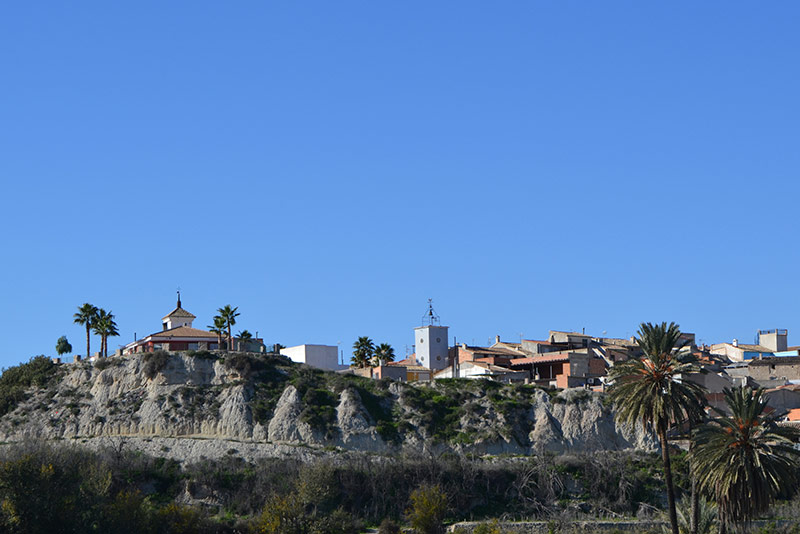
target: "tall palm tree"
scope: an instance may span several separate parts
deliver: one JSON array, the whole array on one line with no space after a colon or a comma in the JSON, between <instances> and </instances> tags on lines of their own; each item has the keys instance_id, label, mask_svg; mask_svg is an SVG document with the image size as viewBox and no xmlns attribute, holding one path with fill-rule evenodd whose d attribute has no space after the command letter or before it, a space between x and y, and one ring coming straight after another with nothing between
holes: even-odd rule
<instances>
[{"instance_id":1,"label":"tall palm tree","mask_svg":"<svg viewBox=\"0 0 800 534\"><path fill-rule=\"evenodd\" d=\"M637 333L637 342L643 353L642 357L631 359L615 365L609 374L613 382L609 392L616 407L616 416L618 420L631 425L638 423L655 430L661 446L671 529L673 534L679 534L675 502L675 496L667 435L672 425L688 420L703 411L704 395L701 385L683 379L687 374L700 371L695 361L684 349L685 344L680 341L681 333L677 324L658 324L642 323Z\"/></svg>"},{"instance_id":2,"label":"tall palm tree","mask_svg":"<svg viewBox=\"0 0 800 534\"><path fill-rule=\"evenodd\" d=\"M353 344L353 356L351 359L352 364L360 368L364 368L369 366L375 350L374 342L367 336L362 336Z\"/></svg>"},{"instance_id":3,"label":"tall palm tree","mask_svg":"<svg viewBox=\"0 0 800 534\"><path fill-rule=\"evenodd\" d=\"M228 343L228 350L232 349L232 338L231 329L236 323L236 318L240 315L238 312L238 307L231 307L230 305L226 305L223 307L218 309L219 316L223 318L225 322L225 327L227 331Z\"/></svg>"},{"instance_id":4,"label":"tall palm tree","mask_svg":"<svg viewBox=\"0 0 800 534\"><path fill-rule=\"evenodd\" d=\"M385 365L386 363L394 361L395 356L393 347L387 343L381 343L375 347L373 356L372 361L373 366Z\"/></svg>"},{"instance_id":5,"label":"tall palm tree","mask_svg":"<svg viewBox=\"0 0 800 534\"><path fill-rule=\"evenodd\" d=\"M98 310L96 319L92 327L95 334L101 336L101 347L100 352L102 356L107 357L108 355L108 337L113 337L119 335L117 324L114 320L114 316L112 312L107 312L101 308Z\"/></svg>"},{"instance_id":6,"label":"tall palm tree","mask_svg":"<svg viewBox=\"0 0 800 534\"><path fill-rule=\"evenodd\" d=\"M719 509L720 532L749 522L755 515L766 511L782 490L791 493L797 488L800 465L800 452L794 447L800 439L800 430L795 427L779 425L777 421L778 413L766 414L767 400L762 389L743 388L724 389L724 396L730 412L730 417L717 410L720 416L698 429L693 454L698 468L699 482L703 489L715 498Z\"/></svg>"},{"instance_id":7,"label":"tall palm tree","mask_svg":"<svg viewBox=\"0 0 800 534\"><path fill-rule=\"evenodd\" d=\"M240 349L241 351L242 344L246 350L248 344L253 338L253 336L247 329L240 331L237 335L240 345Z\"/></svg>"},{"instance_id":8,"label":"tall palm tree","mask_svg":"<svg viewBox=\"0 0 800 534\"><path fill-rule=\"evenodd\" d=\"M74 323L84 325L86 329L86 358L90 357L90 330L97 316L98 310L95 306L89 303L85 303L78 308L78 312L73 315Z\"/></svg>"}]
</instances>

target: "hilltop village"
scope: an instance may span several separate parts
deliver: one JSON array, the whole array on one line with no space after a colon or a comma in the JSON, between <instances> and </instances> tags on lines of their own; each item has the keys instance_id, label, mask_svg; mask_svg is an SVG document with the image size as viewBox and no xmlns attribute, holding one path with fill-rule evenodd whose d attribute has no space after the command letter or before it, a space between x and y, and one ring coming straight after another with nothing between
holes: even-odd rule
<instances>
[{"instance_id":1,"label":"hilltop village","mask_svg":"<svg viewBox=\"0 0 800 534\"><path fill-rule=\"evenodd\" d=\"M413 353L395 362L393 349L385 343L376 347L366 336L355 343L352 364L345 366L339 346L311 344L286 347L280 345L266 346L261 338L244 331L235 336L225 332L224 324L219 323L210 331L194 327L195 315L184 309L179 294L176 307L162 318L162 329L129 343L115 352L117 356L141 353L195 351L226 351L281 354L292 361L320 369L370 378L422 383L451 378L485 379L507 383L521 383L562 390L578 388L600 392L606 391L609 369L619 362L642 355L635 336L627 339L595 336L586 333L552 330L542 340L522 339L518 342L502 341L498 335L489 346L449 344L449 327L442 325L430 302L421 326L414 328ZM702 373L687 377L705 387L709 405L722 407L724 388L751 386L766 388L771 408L786 412L785 420L800 422L800 346L789 346L787 329L758 330L753 345L737 341L697 345L694 333L682 333L683 349L696 357L702 368ZM89 360L101 358L101 353L95 353Z\"/></svg>"}]
</instances>

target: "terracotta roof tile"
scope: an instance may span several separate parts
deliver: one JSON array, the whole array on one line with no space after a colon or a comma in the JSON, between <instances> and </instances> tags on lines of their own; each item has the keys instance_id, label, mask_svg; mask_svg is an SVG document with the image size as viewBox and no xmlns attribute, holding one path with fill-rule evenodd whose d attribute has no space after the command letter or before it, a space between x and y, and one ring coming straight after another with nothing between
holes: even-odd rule
<instances>
[{"instance_id":1,"label":"terracotta roof tile","mask_svg":"<svg viewBox=\"0 0 800 534\"><path fill-rule=\"evenodd\" d=\"M184 326L174 328L158 332L151 334L147 337L160 338L177 337L200 338L217 340L219 338L216 334L206 331Z\"/></svg>"},{"instance_id":2,"label":"terracotta roof tile","mask_svg":"<svg viewBox=\"0 0 800 534\"><path fill-rule=\"evenodd\" d=\"M185 317L196 318L196 316L187 311L180 307L178 307L161 319L161 320L173 317Z\"/></svg>"}]
</instances>

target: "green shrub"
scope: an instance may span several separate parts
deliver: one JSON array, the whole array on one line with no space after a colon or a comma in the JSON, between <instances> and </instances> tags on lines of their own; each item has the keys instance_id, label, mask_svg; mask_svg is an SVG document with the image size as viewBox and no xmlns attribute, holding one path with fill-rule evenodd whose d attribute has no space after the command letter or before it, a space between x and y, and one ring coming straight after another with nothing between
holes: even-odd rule
<instances>
[{"instance_id":1,"label":"green shrub","mask_svg":"<svg viewBox=\"0 0 800 534\"><path fill-rule=\"evenodd\" d=\"M111 366L112 366L112 362L107 358L99 358L95 361L94 366L97 370L101 371Z\"/></svg>"},{"instance_id":2,"label":"green shrub","mask_svg":"<svg viewBox=\"0 0 800 534\"><path fill-rule=\"evenodd\" d=\"M145 353L142 359L144 364L143 367L143 373L145 377L152 380L160 372L165 368L169 360L170 355L167 352L159 350L151 353Z\"/></svg>"},{"instance_id":3,"label":"green shrub","mask_svg":"<svg viewBox=\"0 0 800 534\"><path fill-rule=\"evenodd\" d=\"M472 534L504 534L500 527L498 522L496 519L491 522L485 522L475 527Z\"/></svg>"},{"instance_id":4,"label":"green shrub","mask_svg":"<svg viewBox=\"0 0 800 534\"><path fill-rule=\"evenodd\" d=\"M31 387L44 387L49 386L58 371L58 366L45 356L37 356L23 364L3 370L0 380L0 416L4 415L14 409L18 403L27 397L26 390Z\"/></svg>"},{"instance_id":5,"label":"green shrub","mask_svg":"<svg viewBox=\"0 0 800 534\"><path fill-rule=\"evenodd\" d=\"M407 517L416 534L444 534L443 521L448 508L447 496L440 486L426 484L419 487L412 492L410 496L410 507L407 511Z\"/></svg>"},{"instance_id":6,"label":"green shrub","mask_svg":"<svg viewBox=\"0 0 800 534\"><path fill-rule=\"evenodd\" d=\"M336 418L336 412L335 408L338 402L336 395L326 389L308 388L303 395L302 400L304 407L299 417L300 420L307 423L313 428L325 432L327 437L330 439L335 428Z\"/></svg>"},{"instance_id":7,"label":"green shrub","mask_svg":"<svg viewBox=\"0 0 800 534\"><path fill-rule=\"evenodd\" d=\"M186 354L191 357L202 359L213 360L219 359L217 355L207 350L201 350L197 351L193 350L189 350Z\"/></svg>"}]
</instances>

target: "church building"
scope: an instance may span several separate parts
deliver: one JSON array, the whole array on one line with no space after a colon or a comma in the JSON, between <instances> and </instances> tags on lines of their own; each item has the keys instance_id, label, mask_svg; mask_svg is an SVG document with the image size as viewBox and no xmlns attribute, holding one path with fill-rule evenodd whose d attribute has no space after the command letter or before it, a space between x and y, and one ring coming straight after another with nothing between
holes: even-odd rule
<instances>
[{"instance_id":1,"label":"church building","mask_svg":"<svg viewBox=\"0 0 800 534\"><path fill-rule=\"evenodd\" d=\"M182 308L180 294L178 294L177 307L162 319L162 330L135 341L125 346L122 354L128 354L146 352L153 352L157 350L174 351L199 350L215 350L219 348L217 335L207 331L193 328L192 324L196 316Z\"/></svg>"}]
</instances>

